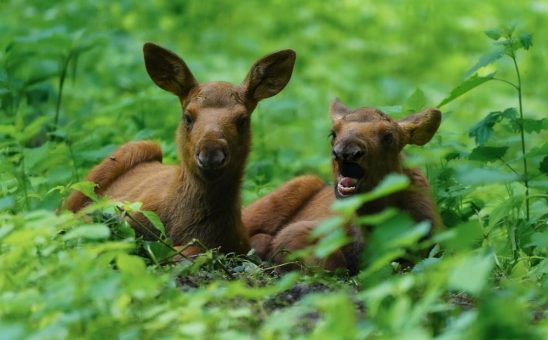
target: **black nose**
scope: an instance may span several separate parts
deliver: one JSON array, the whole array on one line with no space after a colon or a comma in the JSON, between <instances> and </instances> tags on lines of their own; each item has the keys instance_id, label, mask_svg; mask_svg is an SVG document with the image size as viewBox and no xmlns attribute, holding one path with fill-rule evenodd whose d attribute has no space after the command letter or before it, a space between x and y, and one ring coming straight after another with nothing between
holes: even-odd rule
<instances>
[{"instance_id":1,"label":"black nose","mask_svg":"<svg viewBox=\"0 0 548 340\"><path fill-rule=\"evenodd\" d=\"M217 148L209 148L205 147L197 153L196 158L198 164L201 168L210 170L211 169L218 169L224 166L227 158L226 152L224 150Z\"/></svg>"},{"instance_id":2,"label":"black nose","mask_svg":"<svg viewBox=\"0 0 548 340\"><path fill-rule=\"evenodd\" d=\"M365 155L365 148L362 147L354 143L341 143L334 146L332 150L333 156L338 160L350 162L356 162Z\"/></svg>"}]
</instances>

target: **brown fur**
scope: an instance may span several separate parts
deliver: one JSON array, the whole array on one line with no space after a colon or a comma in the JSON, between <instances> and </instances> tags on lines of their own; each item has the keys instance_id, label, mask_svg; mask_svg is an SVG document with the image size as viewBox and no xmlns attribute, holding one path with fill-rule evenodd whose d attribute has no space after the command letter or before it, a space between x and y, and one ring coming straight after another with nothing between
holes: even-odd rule
<instances>
[{"instance_id":1,"label":"brown fur","mask_svg":"<svg viewBox=\"0 0 548 340\"><path fill-rule=\"evenodd\" d=\"M220 247L223 252L243 253L249 250L249 240L241 220L240 186L246 160L250 146L250 115L260 100L275 95L283 89L290 79L296 55L292 50L285 50L271 54L256 61L241 86L223 82L198 83L182 59L172 52L148 42L144 47L145 62L148 74L158 86L178 96L182 107L182 121L177 131L177 143L181 160L180 166L161 164L162 154L158 145L147 141L131 142L124 145L90 172L86 179L97 183L96 193L121 201L141 201L143 210L154 211L164 224L174 245L183 245L196 238L209 248ZM90 201L79 192L74 192L69 198L66 207L74 212L81 209ZM134 215L137 222L133 226L146 237L146 231L141 228L141 224L148 230L151 224L141 215ZM195 253L197 248L192 246L186 253Z\"/></svg>"},{"instance_id":2,"label":"brown fur","mask_svg":"<svg viewBox=\"0 0 548 340\"><path fill-rule=\"evenodd\" d=\"M378 110L366 108L350 110L337 100L332 105L330 115L333 124L332 145L334 155L333 164L333 175L335 182L335 188L323 185L320 179L314 176L302 176L296 178L245 208L243 212L243 220L251 239L251 244L263 258L281 262L284 258L283 253L301 249L311 244L310 231L324 219L333 215L329 208L341 194L336 184L341 178L341 164L349 162L340 160L341 154L354 158L350 163L358 164L366 175L356 183L355 194L369 192L388 174L392 172L405 174L410 180L410 189L365 204L357 210L359 214L369 214L381 211L387 207L396 207L407 212L417 221L429 220L435 228L440 228L443 224L432 199L428 182L420 170L403 168L401 151L406 144L422 145L428 142L439 127L441 116L439 111L432 109L410 116L398 122ZM355 241L335 252L321 263L326 269L347 268L354 273L358 270L359 258L365 241L360 228L346 226L346 233ZM311 262L318 263L317 259Z\"/></svg>"}]
</instances>

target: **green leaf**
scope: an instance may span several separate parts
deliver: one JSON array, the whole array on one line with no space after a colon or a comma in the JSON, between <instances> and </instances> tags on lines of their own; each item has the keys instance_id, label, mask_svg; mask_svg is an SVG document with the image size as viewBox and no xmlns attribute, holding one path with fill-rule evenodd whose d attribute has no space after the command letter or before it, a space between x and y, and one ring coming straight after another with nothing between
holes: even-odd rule
<instances>
[{"instance_id":1,"label":"green leaf","mask_svg":"<svg viewBox=\"0 0 548 340\"><path fill-rule=\"evenodd\" d=\"M13 196L7 196L0 198L0 211L3 210L9 209L15 206L15 200Z\"/></svg>"},{"instance_id":2,"label":"green leaf","mask_svg":"<svg viewBox=\"0 0 548 340\"><path fill-rule=\"evenodd\" d=\"M548 174L548 156L545 156L542 160L539 165L539 169L542 173L547 174Z\"/></svg>"},{"instance_id":3,"label":"green leaf","mask_svg":"<svg viewBox=\"0 0 548 340\"><path fill-rule=\"evenodd\" d=\"M123 273L125 273L135 277L136 278L146 273L146 267L141 257L130 255L123 253L117 256L116 261L117 266L119 270Z\"/></svg>"},{"instance_id":4,"label":"green leaf","mask_svg":"<svg viewBox=\"0 0 548 340\"><path fill-rule=\"evenodd\" d=\"M496 49L489 53L482 56L476 64L465 73L465 78L467 78L473 74L478 70L483 67L487 66L493 63L504 56L504 50L499 48L500 49Z\"/></svg>"},{"instance_id":5,"label":"green leaf","mask_svg":"<svg viewBox=\"0 0 548 340\"><path fill-rule=\"evenodd\" d=\"M492 134L494 125L501 120L501 112L499 111L489 113L484 119L483 119L474 125L469 131L469 136L474 137L476 144L481 145L485 144L488 141Z\"/></svg>"},{"instance_id":6,"label":"green leaf","mask_svg":"<svg viewBox=\"0 0 548 340\"><path fill-rule=\"evenodd\" d=\"M474 148L469 156L469 160L480 161L492 161L497 160L501 158L507 153L508 147L497 147L481 146Z\"/></svg>"},{"instance_id":7,"label":"green leaf","mask_svg":"<svg viewBox=\"0 0 548 340\"><path fill-rule=\"evenodd\" d=\"M478 220L470 220L457 226L450 229L449 232L451 237L441 242L445 248L451 250L461 250L474 248L474 247L479 245L483 235L481 226Z\"/></svg>"},{"instance_id":8,"label":"green leaf","mask_svg":"<svg viewBox=\"0 0 548 340\"><path fill-rule=\"evenodd\" d=\"M419 88L417 88L407 100L403 107L403 113L417 112L421 110L425 107L427 103L427 99L423 91Z\"/></svg>"},{"instance_id":9,"label":"green leaf","mask_svg":"<svg viewBox=\"0 0 548 340\"><path fill-rule=\"evenodd\" d=\"M79 191L94 201L98 201L98 197L95 191L96 183L89 181L81 181L83 182L78 182L71 185L71 189Z\"/></svg>"},{"instance_id":10,"label":"green leaf","mask_svg":"<svg viewBox=\"0 0 548 340\"><path fill-rule=\"evenodd\" d=\"M70 240L79 238L90 239L104 239L110 237L110 231L108 227L103 224L90 224L86 225L82 225L75 228L66 233L63 237L64 240Z\"/></svg>"},{"instance_id":11,"label":"green leaf","mask_svg":"<svg viewBox=\"0 0 548 340\"><path fill-rule=\"evenodd\" d=\"M534 147L527 153L527 157L530 157L543 156L548 154L548 142L536 147Z\"/></svg>"},{"instance_id":12,"label":"green leaf","mask_svg":"<svg viewBox=\"0 0 548 340\"><path fill-rule=\"evenodd\" d=\"M165 231L165 227L164 225L157 214L151 211L142 211L142 213L151 223L156 229L160 231L162 236L166 236Z\"/></svg>"},{"instance_id":13,"label":"green leaf","mask_svg":"<svg viewBox=\"0 0 548 340\"><path fill-rule=\"evenodd\" d=\"M493 257L490 253L486 255L468 255L462 258L456 263L454 268L450 271L448 282L449 287L453 289L466 292L477 296L483 289L487 282L490 273L494 265Z\"/></svg>"},{"instance_id":14,"label":"green leaf","mask_svg":"<svg viewBox=\"0 0 548 340\"><path fill-rule=\"evenodd\" d=\"M374 200L394 193L406 189L409 185L409 179L407 176L399 174L389 174L370 192L358 195L345 199L336 200L332 207L336 211L346 216L350 216L363 204Z\"/></svg>"},{"instance_id":15,"label":"green leaf","mask_svg":"<svg viewBox=\"0 0 548 340\"><path fill-rule=\"evenodd\" d=\"M518 123L522 121L524 130L528 133L533 133L531 132L539 133L544 130L548 128L548 119L537 119L539 120L526 118L522 120L518 120Z\"/></svg>"},{"instance_id":16,"label":"green leaf","mask_svg":"<svg viewBox=\"0 0 548 340\"><path fill-rule=\"evenodd\" d=\"M531 235L530 239L530 243L529 243L523 247L537 247L539 250L544 249L548 249L548 231L545 231L541 232L536 232Z\"/></svg>"},{"instance_id":17,"label":"green leaf","mask_svg":"<svg viewBox=\"0 0 548 340\"><path fill-rule=\"evenodd\" d=\"M455 169L455 174L457 178L462 184L467 185L475 185L479 186L498 183L507 183L512 182L519 179L519 176L513 173L509 173L504 171L500 169L488 168L479 168L466 165L461 166L457 166Z\"/></svg>"},{"instance_id":18,"label":"green leaf","mask_svg":"<svg viewBox=\"0 0 548 340\"><path fill-rule=\"evenodd\" d=\"M437 106L439 108L454 100L459 97L475 88L476 87L494 78L495 73L492 73L486 76L478 76L477 74L469 78L464 81L451 91L449 96L442 100Z\"/></svg>"},{"instance_id":19,"label":"green leaf","mask_svg":"<svg viewBox=\"0 0 548 340\"><path fill-rule=\"evenodd\" d=\"M523 33L519 35L519 41L522 47L526 50L528 50L533 44L533 38L531 33Z\"/></svg>"},{"instance_id":20,"label":"green leaf","mask_svg":"<svg viewBox=\"0 0 548 340\"><path fill-rule=\"evenodd\" d=\"M485 34L490 38L495 41L501 38L501 37L503 33L501 29L491 29L486 31L485 30Z\"/></svg>"},{"instance_id":21,"label":"green leaf","mask_svg":"<svg viewBox=\"0 0 548 340\"><path fill-rule=\"evenodd\" d=\"M338 228L331 232L321 239L315 247L314 249L314 253L318 258L322 258L326 257L335 251L339 249L348 242L348 237L345 232L343 228Z\"/></svg>"}]
</instances>

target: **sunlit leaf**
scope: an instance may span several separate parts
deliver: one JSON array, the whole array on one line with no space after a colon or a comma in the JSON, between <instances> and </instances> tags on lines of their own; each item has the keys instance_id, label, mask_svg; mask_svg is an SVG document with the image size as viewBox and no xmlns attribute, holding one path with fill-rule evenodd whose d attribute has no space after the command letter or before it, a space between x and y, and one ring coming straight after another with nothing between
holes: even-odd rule
<instances>
[{"instance_id":1,"label":"sunlit leaf","mask_svg":"<svg viewBox=\"0 0 548 340\"><path fill-rule=\"evenodd\" d=\"M457 290L466 292L477 296L483 289L487 283L489 274L494 266L493 256L489 254L486 255L471 255L461 258L454 268L451 270L448 283L450 288Z\"/></svg>"},{"instance_id":2,"label":"sunlit leaf","mask_svg":"<svg viewBox=\"0 0 548 340\"><path fill-rule=\"evenodd\" d=\"M151 223L154 227L156 230L160 231L161 235L165 237L165 227L164 225L157 214L152 211L142 211L142 213Z\"/></svg>"},{"instance_id":3,"label":"sunlit leaf","mask_svg":"<svg viewBox=\"0 0 548 340\"><path fill-rule=\"evenodd\" d=\"M104 239L110 237L110 231L108 227L102 224L91 224L87 225L82 225L75 228L66 233L63 237L66 240L70 240L78 238L91 239Z\"/></svg>"},{"instance_id":4,"label":"sunlit leaf","mask_svg":"<svg viewBox=\"0 0 548 340\"><path fill-rule=\"evenodd\" d=\"M475 88L480 85L488 81L493 79L495 74L492 73L485 76L478 76L477 74L467 79L460 84L451 91L449 96L442 100L437 106L439 108L458 98L459 97Z\"/></svg>"},{"instance_id":5,"label":"sunlit leaf","mask_svg":"<svg viewBox=\"0 0 548 340\"><path fill-rule=\"evenodd\" d=\"M491 52L485 55L483 55L477 63L465 73L465 78L469 77L481 68L489 65L495 62L504 56L504 51L501 49L496 49Z\"/></svg>"}]
</instances>

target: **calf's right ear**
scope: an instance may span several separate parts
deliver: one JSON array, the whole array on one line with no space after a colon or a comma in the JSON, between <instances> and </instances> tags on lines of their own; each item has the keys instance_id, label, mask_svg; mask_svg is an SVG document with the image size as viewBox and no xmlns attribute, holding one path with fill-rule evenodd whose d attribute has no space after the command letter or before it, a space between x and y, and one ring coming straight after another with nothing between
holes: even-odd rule
<instances>
[{"instance_id":1,"label":"calf's right ear","mask_svg":"<svg viewBox=\"0 0 548 340\"><path fill-rule=\"evenodd\" d=\"M146 69L150 77L159 87L176 95L185 99L188 94L198 83L183 60L174 53L164 48L152 43L144 43L143 50Z\"/></svg>"},{"instance_id":2,"label":"calf's right ear","mask_svg":"<svg viewBox=\"0 0 548 340\"><path fill-rule=\"evenodd\" d=\"M424 145L429 142L439 127L441 122L441 112L436 109L428 109L418 113L416 113L401 120L398 123L403 130L406 136L406 144Z\"/></svg>"}]
</instances>

